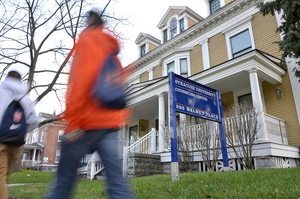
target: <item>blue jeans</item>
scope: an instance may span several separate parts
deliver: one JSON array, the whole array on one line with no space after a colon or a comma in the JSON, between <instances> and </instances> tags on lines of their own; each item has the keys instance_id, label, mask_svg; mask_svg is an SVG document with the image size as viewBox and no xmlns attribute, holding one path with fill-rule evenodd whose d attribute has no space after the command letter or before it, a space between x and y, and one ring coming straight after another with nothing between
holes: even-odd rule
<instances>
[{"instance_id":1,"label":"blue jeans","mask_svg":"<svg viewBox=\"0 0 300 199\"><path fill-rule=\"evenodd\" d=\"M80 161L85 154L89 153L98 152L104 165L107 178L107 183L108 193L111 198L118 199L129 199L134 198L126 179L122 175L122 168L120 160L118 159L117 134L117 130L109 130L105 129L101 130L89 131L87 135L71 143L62 142L61 147L61 155L58 167L57 174L57 178L54 186L52 192L49 196L49 199L66 199L70 197L70 194L74 186L76 177L76 171L80 164Z\"/></svg>"}]
</instances>

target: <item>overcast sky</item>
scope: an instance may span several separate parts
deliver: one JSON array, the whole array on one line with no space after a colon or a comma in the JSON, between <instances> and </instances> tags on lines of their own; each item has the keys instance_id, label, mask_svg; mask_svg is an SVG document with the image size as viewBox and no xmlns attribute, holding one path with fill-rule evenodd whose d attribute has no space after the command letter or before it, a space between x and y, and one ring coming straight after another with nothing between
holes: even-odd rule
<instances>
[{"instance_id":1,"label":"overcast sky","mask_svg":"<svg viewBox=\"0 0 300 199\"><path fill-rule=\"evenodd\" d=\"M126 66L134 61L138 58L138 47L134 42L139 34L140 32L147 33L161 40L161 33L157 26L160 21L170 6L187 6L200 15L205 18L207 16L206 9L206 5L204 0L152 0L148 1L142 0L119 0L118 4L114 4L114 8L116 13L123 13L124 16L130 16L129 21L133 24L131 27L127 26L122 28L122 31L124 31L125 37L129 39L125 41L124 49L122 51L122 65Z\"/></svg>"}]
</instances>

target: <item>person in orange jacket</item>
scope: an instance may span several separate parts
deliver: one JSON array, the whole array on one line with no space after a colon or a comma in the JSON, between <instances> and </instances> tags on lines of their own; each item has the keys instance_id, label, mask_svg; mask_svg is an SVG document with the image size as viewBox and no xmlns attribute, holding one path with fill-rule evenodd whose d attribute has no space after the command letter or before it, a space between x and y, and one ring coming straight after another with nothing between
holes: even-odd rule
<instances>
[{"instance_id":1,"label":"person in orange jacket","mask_svg":"<svg viewBox=\"0 0 300 199\"><path fill-rule=\"evenodd\" d=\"M81 33L75 48L75 53L69 77L66 101L66 109L63 117L68 124L61 145L61 154L57 172L57 176L55 184L52 191L49 195L48 199L62 199L70 197L75 182L77 169L83 156L88 153L98 152L104 164L107 180L108 195L112 198L135 198L127 181L122 175L122 167L118 158L117 133L122 123L128 119L129 113L127 109L113 109L100 105L92 99L90 92L99 70L105 57L115 51L119 51L118 41L111 36L103 32L103 22L99 14L90 10L87 20L88 27Z\"/></svg>"}]
</instances>

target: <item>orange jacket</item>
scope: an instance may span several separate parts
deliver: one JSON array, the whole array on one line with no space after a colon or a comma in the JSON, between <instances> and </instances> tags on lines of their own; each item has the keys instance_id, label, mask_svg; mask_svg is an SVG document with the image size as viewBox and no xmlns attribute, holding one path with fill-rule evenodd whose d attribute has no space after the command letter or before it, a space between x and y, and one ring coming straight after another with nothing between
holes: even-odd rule
<instances>
[{"instance_id":1,"label":"orange jacket","mask_svg":"<svg viewBox=\"0 0 300 199\"><path fill-rule=\"evenodd\" d=\"M90 93L93 84L104 57L106 56L115 50L119 51L118 42L112 37L102 31L103 26L92 29L90 28L85 29L80 35L75 49L75 53L70 73L67 92L66 103L66 109L64 114L64 118L69 124L65 133L69 133L71 131L79 128L85 130L108 129L118 129L125 120L129 118L129 113L127 109L118 110L100 106L92 100Z\"/></svg>"}]
</instances>

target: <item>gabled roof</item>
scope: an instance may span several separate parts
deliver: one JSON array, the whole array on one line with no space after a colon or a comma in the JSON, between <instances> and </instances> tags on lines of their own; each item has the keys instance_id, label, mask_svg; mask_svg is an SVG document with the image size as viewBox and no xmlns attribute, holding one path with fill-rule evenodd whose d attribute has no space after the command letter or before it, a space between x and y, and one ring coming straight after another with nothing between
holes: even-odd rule
<instances>
[{"instance_id":1,"label":"gabled roof","mask_svg":"<svg viewBox=\"0 0 300 199\"><path fill-rule=\"evenodd\" d=\"M41 122L45 120L50 120L55 118L56 116L52 114L41 112L40 112L38 116L39 118L39 122Z\"/></svg>"},{"instance_id":2,"label":"gabled roof","mask_svg":"<svg viewBox=\"0 0 300 199\"><path fill-rule=\"evenodd\" d=\"M193 17L196 21L197 22L201 21L203 18L198 14L188 7L186 6L170 6L162 18L157 26L160 29L164 26L166 22L169 18L173 12L180 12L178 13L182 14L186 12L189 15Z\"/></svg>"},{"instance_id":3,"label":"gabled roof","mask_svg":"<svg viewBox=\"0 0 300 199\"><path fill-rule=\"evenodd\" d=\"M147 39L149 39L153 44L160 45L161 43L161 41L153 36L146 33L142 33L142 31L138 36L136 40L135 41L135 42L137 45L141 43L143 41Z\"/></svg>"}]
</instances>

